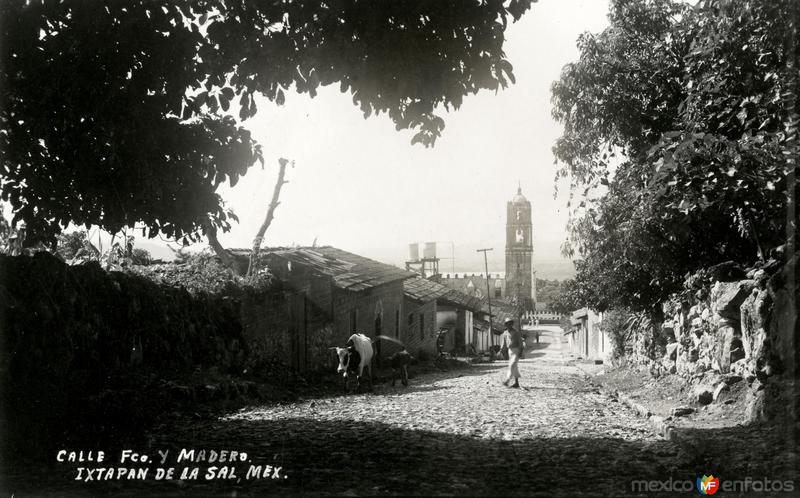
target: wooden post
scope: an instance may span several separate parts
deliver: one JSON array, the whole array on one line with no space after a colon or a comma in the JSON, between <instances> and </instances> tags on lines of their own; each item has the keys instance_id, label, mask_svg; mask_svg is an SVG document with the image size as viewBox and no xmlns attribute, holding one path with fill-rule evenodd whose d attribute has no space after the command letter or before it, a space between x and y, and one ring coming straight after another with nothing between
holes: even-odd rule
<instances>
[{"instance_id":1,"label":"wooden post","mask_svg":"<svg viewBox=\"0 0 800 498\"><path fill-rule=\"evenodd\" d=\"M485 268L487 291L487 298L489 314L490 332L490 358L494 359L494 355L492 351L491 346L494 346L494 340L493 325L491 307L491 294L489 281L488 266L487 252L493 250L493 248L486 248L482 249L478 249L476 252L484 252Z\"/></svg>"}]
</instances>

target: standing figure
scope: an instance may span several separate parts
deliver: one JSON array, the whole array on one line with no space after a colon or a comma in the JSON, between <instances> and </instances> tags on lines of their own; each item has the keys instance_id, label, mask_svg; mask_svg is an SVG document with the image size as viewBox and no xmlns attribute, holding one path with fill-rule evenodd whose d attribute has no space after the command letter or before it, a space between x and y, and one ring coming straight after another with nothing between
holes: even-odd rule
<instances>
[{"instance_id":1,"label":"standing figure","mask_svg":"<svg viewBox=\"0 0 800 498\"><path fill-rule=\"evenodd\" d=\"M514 320L508 317L504 323L506 330L504 334L507 341L509 356L508 372L503 385L508 386L513 377L514 383L509 387L516 388L520 388L518 380L520 376L518 365L522 351L523 346L521 333L514 328Z\"/></svg>"}]
</instances>

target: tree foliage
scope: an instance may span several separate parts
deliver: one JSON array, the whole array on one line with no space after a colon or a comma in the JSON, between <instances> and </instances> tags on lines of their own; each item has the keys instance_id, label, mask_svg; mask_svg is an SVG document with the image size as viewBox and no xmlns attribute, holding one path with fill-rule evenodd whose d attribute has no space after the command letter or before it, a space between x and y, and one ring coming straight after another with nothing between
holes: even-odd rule
<instances>
[{"instance_id":1,"label":"tree foliage","mask_svg":"<svg viewBox=\"0 0 800 498\"><path fill-rule=\"evenodd\" d=\"M553 311L562 315L566 315L585 306L585 300L581 293L587 287L579 286L575 279L567 279L561 283L558 293L552 297L549 303L549 308Z\"/></svg>"},{"instance_id":2,"label":"tree foliage","mask_svg":"<svg viewBox=\"0 0 800 498\"><path fill-rule=\"evenodd\" d=\"M536 282L536 294L537 302L547 304L551 303L558 295L562 284L559 280L537 279Z\"/></svg>"},{"instance_id":3,"label":"tree foliage","mask_svg":"<svg viewBox=\"0 0 800 498\"><path fill-rule=\"evenodd\" d=\"M797 113L793 109L798 79L797 31L798 7L794 1L702 0L695 5L667 0L616 0L612 3L609 28L597 35L584 34L579 41L580 60L565 67L560 80L553 85L554 116L564 124L564 132L554 148L563 176L570 176L574 192L606 191L595 203L582 202L571 224L571 246L582 258L578 279L591 288L592 305L600 308L621 307L657 313L659 301L679 288L686 273L727 260L750 263L784 241L787 218L785 208L788 195L795 195L786 179L795 169Z\"/></svg>"},{"instance_id":4,"label":"tree foliage","mask_svg":"<svg viewBox=\"0 0 800 498\"><path fill-rule=\"evenodd\" d=\"M502 48L507 22L518 19L534 0L472 2L409 0L402 2L343 0L315 2L116 0L48 2L41 0L8 0L0 8L0 166L2 174L2 199L12 204L15 222L25 220L29 233L27 243L55 240L55 235L69 223L99 226L113 234L142 221L144 236L194 237L208 227L227 229L234 218L216 191L224 181L234 185L261 156L261 148L239 122L255 115L257 94L283 105L289 90L314 96L320 86L338 84L342 92L348 92L365 117L385 112L398 128L416 130L413 141L432 146L445 125L437 108L458 108L465 96L483 89L495 90L515 80Z\"/></svg>"}]
</instances>

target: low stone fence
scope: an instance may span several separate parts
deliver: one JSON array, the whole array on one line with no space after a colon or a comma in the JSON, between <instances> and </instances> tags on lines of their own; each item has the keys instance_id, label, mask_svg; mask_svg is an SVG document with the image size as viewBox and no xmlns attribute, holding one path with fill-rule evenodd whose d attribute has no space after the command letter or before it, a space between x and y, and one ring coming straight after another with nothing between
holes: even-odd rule
<instances>
[{"instance_id":1,"label":"low stone fence","mask_svg":"<svg viewBox=\"0 0 800 498\"><path fill-rule=\"evenodd\" d=\"M70 267L49 253L37 253L33 256L0 256L0 407L3 443L9 454L18 451L25 453L64 440L64 433L81 429L80 424L94 423L85 430L141 430L128 425L141 423L180 394L182 381L165 390L157 388L165 382L190 378L194 372L212 371L221 378L264 373L278 372L284 377L272 379L279 383L297 364L298 351L292 324L298 321L292 310L297 296L275 285L243 291L237 295L229 285L223 293L191 292L170 282L161 283L130 272L107 272L94 262ZM312 369L326 359L325 339L309 329L303 329L311 353L303 351L303 368ZM325 331L326 317L316 313L304 318ZM149 390L157 391L165 398L153 399Z\"/></svg>"},{"instance_id":2,"label":"low stone fence","mask_svg":"<svg viewBox=\"0 0 800 498\"><path fill-rule=\"evenodd\" d=\"M793 415L796 395L791 386L795 384L798 351L796 313L797 291L790 282L797 281L797 254L783 265L774 259L761 266L746 272L731 264L723 264L692 276L687 281L686 292L664 304L666 320L653 331L636 334L628 346L633 361L646 366L654 376L677 374L694 384L699 402L712 401L718 391L738 379L745 380L749 386L747 410L747 420L773 419L788 411Z\"/></svg>"}]
</instances>

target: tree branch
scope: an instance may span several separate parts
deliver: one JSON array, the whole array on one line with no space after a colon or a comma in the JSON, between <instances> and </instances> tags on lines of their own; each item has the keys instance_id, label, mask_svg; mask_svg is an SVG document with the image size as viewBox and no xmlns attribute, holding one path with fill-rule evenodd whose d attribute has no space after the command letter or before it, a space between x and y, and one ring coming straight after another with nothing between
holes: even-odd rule
<instances>
[{"instance_id":1,"label":"tree branch","mask_svg":"<svg viewBox=\"0 0 800 498\"><path fill-rule=\"evenodd\" d=\"M255 270L255 265L260 248L265 234L267 230L274 218L274 212L279 203L279 197L282 186L288 181L284 181L286 165L290 162L284 158L279 158L280 167L273 193L272 199L269 205L266 217L255 237L253 242L247 274L248 276L252 275Z\"/></svg>"}]
</instances>

